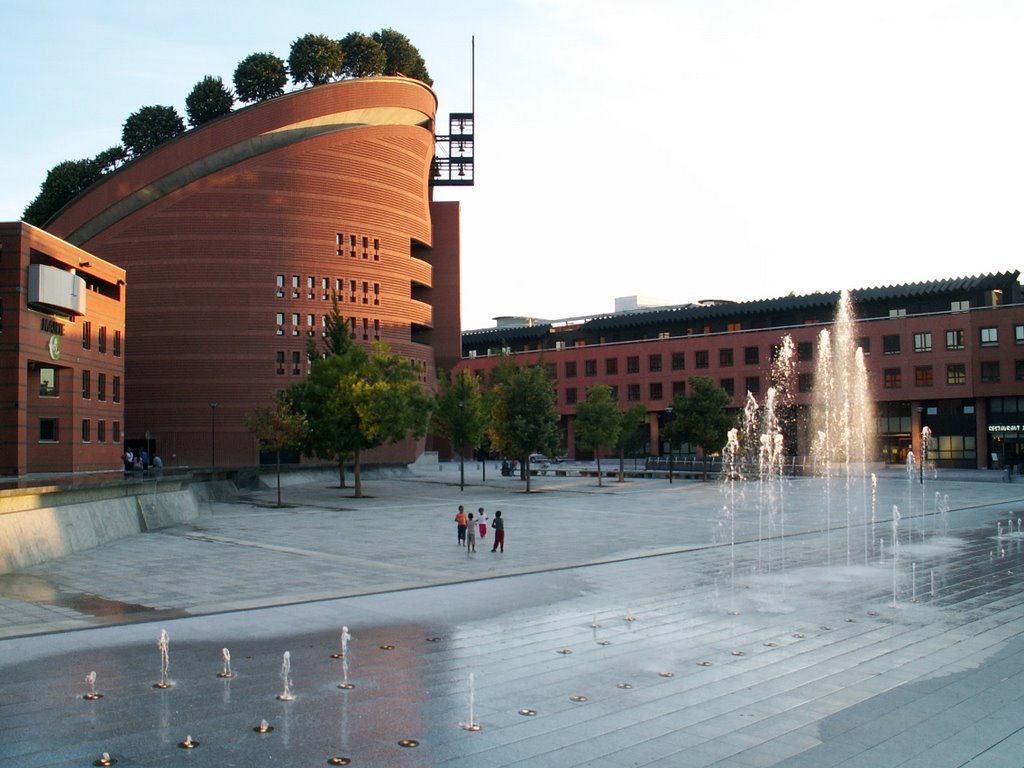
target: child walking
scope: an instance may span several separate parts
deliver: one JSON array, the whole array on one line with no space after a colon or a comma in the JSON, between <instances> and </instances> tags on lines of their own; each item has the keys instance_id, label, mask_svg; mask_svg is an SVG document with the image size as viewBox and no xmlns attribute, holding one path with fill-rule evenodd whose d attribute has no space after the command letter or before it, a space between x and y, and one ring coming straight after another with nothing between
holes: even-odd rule
<instances>
[{"instance_id":1,"label":"child walking","mask_svg":"<svg viewBox=\"0 0 1024 768\"><path fill-rule=\"evenodd\" d=\"M467 555L472 552L475 552L476 535L473 512L468 514L468 523L466 529L466 541Z\"/></svg>"}]
</instances>

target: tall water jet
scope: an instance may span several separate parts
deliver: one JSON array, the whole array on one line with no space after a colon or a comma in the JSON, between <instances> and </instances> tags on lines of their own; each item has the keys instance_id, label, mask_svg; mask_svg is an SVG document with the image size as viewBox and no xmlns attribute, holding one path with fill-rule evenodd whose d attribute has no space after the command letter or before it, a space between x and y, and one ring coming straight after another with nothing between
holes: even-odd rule
<instances>
[{"instance_id":1,"label":"tall water jet","mask_svg":"<svg viewBox=\"0 0 1024 768\"><path fill-rule=\"evenodd\" d=\"M871 447L874 443L874 420L872 404L869 395L863 350L855 344L855 325L849 291L843 291L840 298L832 328L820 331L818 342L811 433L817 436L811 447L815 468L826 479L826 529L828 541L826 560L831 564L832 488L834 483L842 483L845 502L847 535L847 563L851 560L851 528L855 490L859 485L864 519L867 524L867 481Z\"/></svg>"},{"instance_id":2,"label":"tall water jet","mask_svg":"<svg viewBox=\"0 0 1024 768\"><path fill-rule=\"evenodd\" d=\"M171 687L171 683L168 676L169 670L169 636L166 630L161 629L159 637L158 646L161 657L161 666L159 682L155 683L153 687L160 689L165 689Z\"/></svg>"},{"instance_id":3,"label":"tall water jet","mask_svg":"<svg viewBox=\"0 0 1024 768\"><path fill-rule=\"evenodd\" d=\"M280 675L282 682L282 693L277 696L277 699L283 701L291 701L295 698L291 690L292 681L290 674L291 669L290 656L290 652L284 651Z\"/></svg>"},{"instance_id":4,"label":"tall water jet","mask_svg":"<svg viewBox=\"0 0 1024 768\"><path fill-rule=\"evenodd\" d=\"M466 730L473 731L481 731L481 726L475 715L475 682L474 673L470 672L468 682L468 717L466 721L460 723L460 727Z\"/></svg>"},{"instance_id":5,"label":"tall water jet","mask_svg":"<svg viewBox=\"0 0 1024 768\"><path fill-rule=\"evenodd\" d=\"M234 675L231 670L231 658L229 649L225 647L226 648L222 648L222 670L218 673L218 677L225 678L230 678Z\"/></svg>"},{"instance_id":6,"label":"tall water jet","mask_svg":"<svg viewBox=\"0 0 1024 768\"><path fill-rule=\"evenodd\" d=\"M88 700L97 700L103 697L103 695L97 692L96 683L97 675L95 671L91 671L85 678L86 682L89 686L89 691L83 695L83 699Z\"/></svg>"}]
</instances>

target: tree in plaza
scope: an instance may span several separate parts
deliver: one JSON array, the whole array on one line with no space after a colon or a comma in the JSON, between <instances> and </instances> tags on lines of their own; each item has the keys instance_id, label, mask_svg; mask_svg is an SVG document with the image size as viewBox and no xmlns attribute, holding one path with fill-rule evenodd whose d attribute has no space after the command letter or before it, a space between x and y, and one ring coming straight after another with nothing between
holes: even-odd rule
<instances>
[{"instance_id":1,"label":"tree in plaza","mask_svg":"<svg viewBox=\"0 0 1024 768\"><path fill-rule=\"evenodd\" d=\"M455 377L453 382L446 376L439 377L439 391L435 397L435 404L432 414L430 431L448 440L453 447L459 451L460 459L460 490L464 490L465 449L479 447L483 440L487 424L488 416L478 377L467 369L463 369Z\"/></svg>"},{"instance_id":2,"label":"tree in plaza","mask_svg":"<svg viewBox=\"0 0 1024 768\"><path fill-rule=\"evenodd\" d=\"M535 452L554 454L559 441L559 416L555 408L556 395L554 386L545 366L541 364L521 368L512 357L506 357L495 372L494 402L490 427L492 442L504 455L519 458L527 484L526 492L530 492L530 455Z\"/></svg>"},{"instance_id":3,"label":"tree in plaza","mask_svg":"<svg viewBox=\"0 0 1024 768\"><path fill-rule=\"evenodd\" d=\"M666 423L665 436L672 446L687 442L701 449L704 479L707 479L707 455L725 444L728 431L734 424L734 419L724 411L731 399L727 393L710 379L703 377L691 377L688 384L689 396L680 394L673 399L672 418Z\"/></svg>"},{"instance_id":4,"label":"tree in plaza","mask_svg":"<svg viewBox=\"0 0 1024 768\"><path fill-rule=\"evenodd\" d=\"M409 38L393 29L384 29L372 34L372 38L382 46L386 55L386 64L382 74L391 75L399 75L419 80L431 86L433 82L430 77L423 59L417 48L410 42Z\"/></svg>"},{"instance_id":5,"label":"tree in plaza","mask_svg":"<svg viewBox=\"0 0 1024 768\"><path fill-rule=\"evenodd\" d=\"M23 220L32 225L41 227L65 205L111 170L115 169L125 158L125 149L118 144L93 158L71 161L63 161L49 170L37 196L25 209L22 216Z\"/></svg>"},{"instance_id":6,"label":"tree in plaza","mask_svg":"<svg viewBox=\"0 0 1024 768\"><path fill-rule=\"evenodd\" d=\"M586 389L586 400L577 404L574 431L577 445L583 448L594 452L597 464L598 486L603 485L600 461L601 448L613 445L617 442L621 427L621 416L616 402L612 398L610 385L596 385Z\"/></svg>"},{"instance_id":7,"label":"tree in plaza","mask_svg":"<svg viewBox=\"0 0 1024 768\"><path fill-rule=\"evenodd\" d=\"M154 105L143 107L129 116L124 123L122 133L122 143L133 157L137 157L184 132L185 128L184 122L173 107Z\"/></svg>"},{"instance_id":8,"label":"tree in plaza","mask_svg":"<svg viewBox=\"0 0 1024 768\"><path fill-rule=\"evenodd\" d=\"M624 471L625 455L627 450L635 450L642 447L647 436L645 430L641 429L645 424L647 413L646 408L643 404L637 403L632 407L620 413L620 428L616 444L619 454L619 471L618 482L624 482Z\"/></svg>"},{"instance_id":9,"label":"tree in plaza","mask_svg":"<svg viewBox=\"0 0 1024 768\"><path fill-rule=\"evenodd\" d=\"M190 125L197 126L223 115L231 112L234 102L234 94L226 88L221 78L208 75L196 84L186 99L186 112Z\"/></svg>"},{"instance_id":10,"label":"tree in plaza","mask_svg":"<svg viewBox=\"0 0 1024 768\"><path fill-rule=\"evenodd\" d=\"M244 102L262 101L283 94L288 77L287 66L283 60L271 53L252 53L237 65L233 76L233 80L237 97Z\"/></svg>"},{"instance_id":11,"label":"tree in plaza","mask_svg":"<svg viewBox=\"0 0 1024 768\"><path fill-rule=\"evenodd\" d=\"M245 419L246 426L258 440L262 449L276 452L277 506L281 508L281 450L300 447L308 429L308 423L304 414L296 412L285 398L279 395L274 399L274 406L260 408L247 415Z\"/></svg>"},{"instance_id":12,"label":"tree in plaza","mask_svg":"<svg viewBox=\"0 0 1024 768\"><path fill-rule=\"evenodd\" d=\"M370 36L357 32L352 32L344 37L340 42L344 55L342 71L346 77L357 78L379 75L384 72L387 62L387 56L382 45Z\"/></svg>"},{"instance_id":13,"label":"tree in plaza","mask_svg":"<svg viewBox=\"0 0 1024 768\"><path fill-rule=\"evenodd\" d=\"M345 53L340 42L324 35L308 34L295 40L292 44L288 64L291 77L295 84L305 83L312 86L320 85L331 81L342 75Z\"/></svg>"}]
</instances>

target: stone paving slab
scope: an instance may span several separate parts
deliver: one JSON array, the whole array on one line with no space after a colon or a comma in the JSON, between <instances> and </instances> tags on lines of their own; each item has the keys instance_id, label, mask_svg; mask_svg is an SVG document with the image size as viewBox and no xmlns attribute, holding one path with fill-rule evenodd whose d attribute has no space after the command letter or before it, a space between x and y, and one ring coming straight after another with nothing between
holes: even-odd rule
<instances>
[{"instance_id":1,"label":"stone paving slab","mask_svg":"<svg viewBox=\"0 0 1024 768\"><path fill-rule=\"evenodd\" d=\"M997 526L1024 513L1024 499L1010 485L933 480L921 488L896 478L883 478L851 515L822 520L821 489L804 480L779 489L785 520L754 508L750 494L706 483L639 481L597 489L593 479L541 479L528 497L512 479L459 490L444 467L438 474L367 484L373 498L356 500L320 482L284 491L303 503L280 511L265 505L275 492L260 492L242 504L217 503L194 525L139 536L31 569L0 584L0 766L86 766L106 751L123 765L325 765L332 754L369 766L793 766L920 765L1017 765L1022 742L1024 653L1023 538L997 535ZM454 505L469 498L509 516L508 552L467 554L454 543ZM161 662L156 642L160 629L168 630L171 689L155 690ZM351 630L348 691L338 689L344 665L333 658L342 625ZM289 651L295 701L279 702L283 652ZM218 679L224 647L230 648L234 677ZM470 717L470 674L478 733L458 727ZM84 701L90 670L104 699ZM202 743L190 752L176 746L188 734ZM936 493L950 497L950 512L937 510ZM275 727L268 735L252 731L261 718ZM892 526L892 505L902 505L899 526ZM894 558L893 532L902 544Z\"/></svg>"}]
</instances>

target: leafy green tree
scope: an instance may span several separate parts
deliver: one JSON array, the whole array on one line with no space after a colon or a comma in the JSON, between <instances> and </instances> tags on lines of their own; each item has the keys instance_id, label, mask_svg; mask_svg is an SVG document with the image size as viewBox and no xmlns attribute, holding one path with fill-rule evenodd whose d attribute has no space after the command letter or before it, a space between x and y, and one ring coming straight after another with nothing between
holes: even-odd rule
<instances>
[{"instance_id":1,"label":"leafy green tree","mask_svg":"<svg viewBox=\"0 0 1024 768\"><path fill-rule=\"evenodd\" d=\"M63 161L49 170L37 196L25 209L22 216L23 220L40 228L65 205L124 160L125 154L124 148L118 145L102 152L94 158L74 161Z\"/></svg>"},{"instance_id":2,"label":"leafy green tree","mask_svg":"<svg viewBox=\"0 0 1024 768\"><path fill-rule=\"evenodd\" d=\"M208 75L196 84L186 99L186 111L190 125L197 126L230 112L234 103L234 94L224 86L222 78Z\"/></svg>"},{"instance_id":3,"label":"leafy green tree","mask_svg":"<svg viewBox=\"0 0 1024 768\"><path fill-rule=\"evenodd\" d=\"M295 409L306 416L309 427L301 448L305 455L337 463L339 471L339 488L346 488L345 463L359 445L354 432L356 427L350 412L330 408L331 399L340 382L366 366L368 358L366 351L358 345L352 336L345 318L340 313L337 295L332 295L332 309L327 318L322 350L312 338L307 344L307 354L311 362L309 376L286 389L286 398Z\"/></svg>"},{"instance_id":4,"label":"leafy green tree","mask_svg":"<svg viewBox=\"0 0 1024 768\"><path fill-rule=\"evenodd\" d=\"M239 100L250 103L269 99L283 94L288 77L287 64L273 53L252 53L237 65L233 77L235 91Z\"/></svg>"},{"instance_id":5,"label":"leafy green tree","mask_svg":"<svg viewBox=\"0 0 1024 768\"><path fill-rule=\"evenodd\" d=\"M593 450L597 465L598 485L603 486L600 458L601 448L614 445L618 439L621 427L621 418L617 404L612 398L610 385L595 385L587 389L585 401L578 403L576 407L576 418L574 424L576 444L585 449Z\"/></svg>"},{"instance_id":6,"label":"leafy green tree","mask_svg":"<svg viewBox=\"0 0 1024 768\"><path fill-rule=\"evenodd\" d=\"M184 121L173 107L155 105L143 107L129 116L123 125L122 136L122 143L133 157L137 157L184 132L185 128Z\"/></svg>"},{"instance_id":7,"label":"leafy green tree","mask_svg":"<svg viewBox=\"0 0 1024 768\"><path fill-rule=\"evenodd\" d=\"M439 379L439 391L435 398L430 431L448 440L452 446L459 450L460 458L460 490L464 490L465 448L478 448L483 439L488 419L484 398L480 390L480 382L477 376L467 369L462 369L452 382L447 376Z\"/></svg>"},{"instance_id":8,"label":"leafy green tree","mask_svg":"<svg viewBox=\"0 0 1024 768\"><path fill-rule=\"evenodd\" d=\"M274 407L260 408L246 416L245 421L246 426L258 440L262 449L276 452L277 498L277 506L282 507L281 492L281 450L300 447L308 428L308 423L304 415L295 411L287 400L280 395L275 398Z\"/></svg>"},{"instance_id":9,"label":"leafy green tree","mask_svg":"<svg viewBox=\"0 0 1024 768\"><path fill-rule=\"evenodd\" d=\"M701 449L704 479L707 479L707 454L716 450L726 443L728 430L734 426L734 419L724 411L731 399L728 394L710 379L703 377L691 377L688 384L689 396L677 395L673 400L672 418L666 424L665 437L673 446L685 441Z\"/></svg>"},{"instance_id":10,"label":"leafy green tree","mask_svg":"<svg viewBox=\"0 0 1024 768\"><path fill-rule=\"evenodd\" d=\"M357 78L379 75L384 72L387 62L387 56L381 44L371 37L358 32L351 32L339 42L344 53L344 61L342 71L346 77Z\"/></svg>"},{"instance_id":11,"label":"leafy green tree","mask_svg":"<svg viewBox=\"0 0 1024 768\"><path fill-rule=\"evenodd\" d=\"M492 419L490 427L492 442L504 455L519 458L527 483L526 491L530 492L530 454L534 452L555 453L559 440L559 416L555 408L555 389L544 364L521 368L510 356L502 361L496 373Z\"/></svg>"},{"instance_id":12,"label":"leafy green tree","mask_svg":"<svg viewBox=\"0 0 1024 768\"><path fill-rule=\"evenodd\" d=\"M624 482L624 475L625 455L628 450L635 450L643 445L646 435L642 428L646 421L647 411L643 404L637 403L632 407L620 413L620 426L618 438L616 444L619 454L619 473L618 482Z\"/></svg>"},{"instance_id":13,"label":"leafy green tree","mask_svg":"<svg viewBox=\"0 0 1024 768\"><path fill-rule=\"evenodd\" d=\"M345 56L341 43L324 35L308 34L295 40L292 44L289 59L289 69L293 82L297 84L304 83L313 86L319 85L332 81L342 74Z\"/></svg>"},{"instance_id":14,"label":"leafy green tree","mask_svg":"<svg viewBox=\"0 0 1024 768\"><path fill-rule=\"evenodd\" d=\"M428 72L424 61L417 48L410 42L409 38L395 30L389 28L373 33L372 37L383 47L386 55L386 64L382 74L391 75L400 75L419 80L429 85L434 84Z\"/></svg>"}]
</instances>

